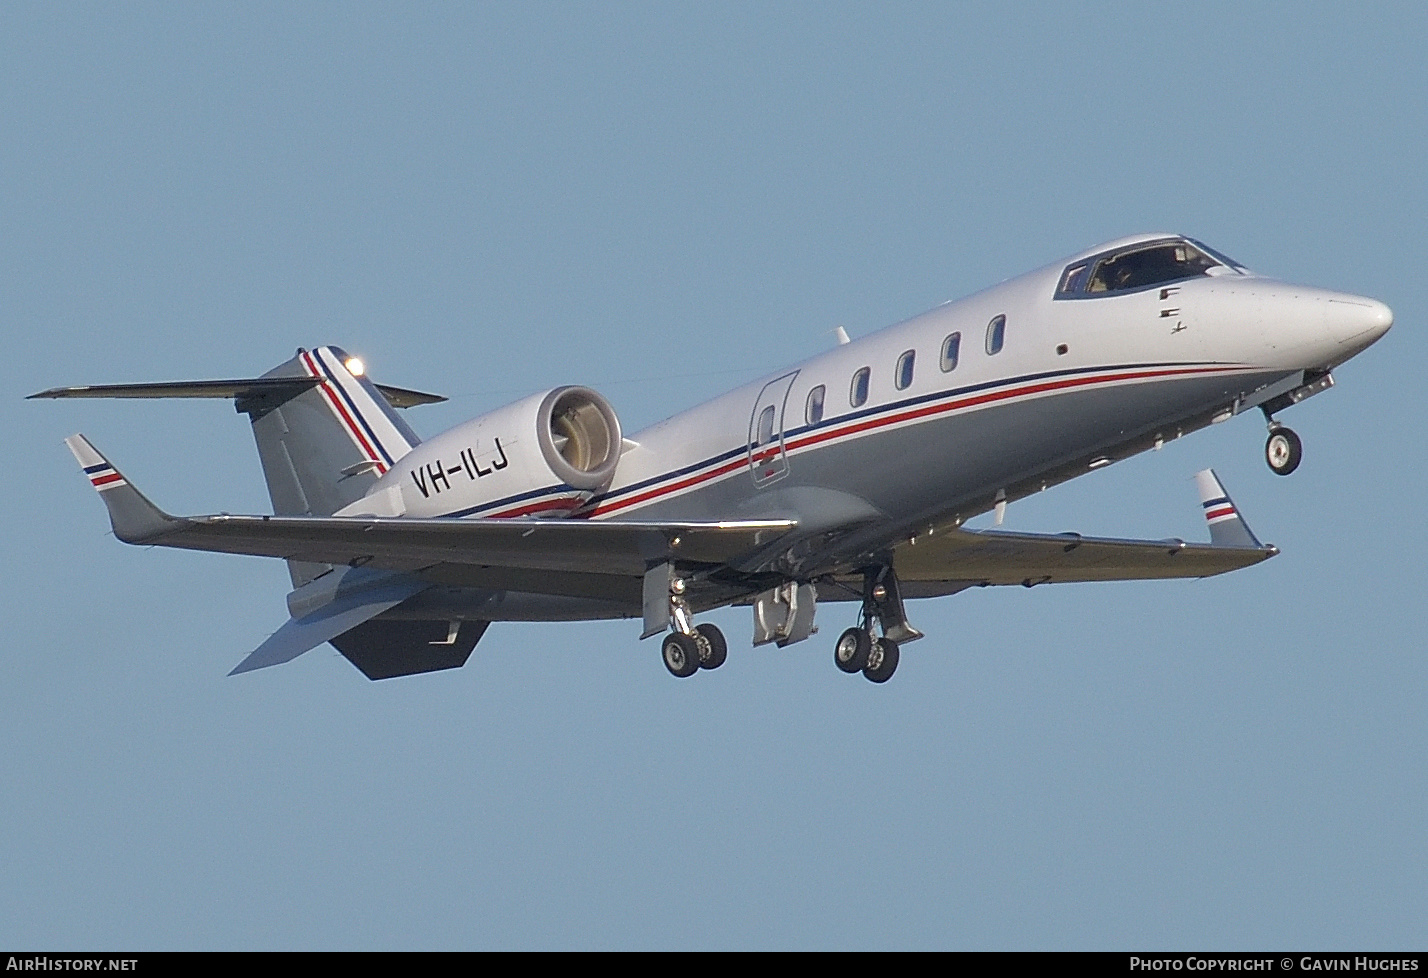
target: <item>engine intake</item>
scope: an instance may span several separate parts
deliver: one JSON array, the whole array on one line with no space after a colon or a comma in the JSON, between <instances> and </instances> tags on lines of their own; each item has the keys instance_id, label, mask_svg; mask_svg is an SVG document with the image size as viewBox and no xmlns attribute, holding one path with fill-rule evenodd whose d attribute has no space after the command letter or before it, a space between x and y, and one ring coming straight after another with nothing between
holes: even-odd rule
<instances>
[{"instance_id":1,"label":"engine intake","mask_svg":"<svg viewBox=\"0 0 1428 978\"><path fill-rule=\"evenodd\" d=\"M622 436L618 419L608 402L594 391L583 387L564 387L555 389L546 394L537 411L537 436L542 452L553 473L575 489L598 490L610 484L619 458Z\"/></svg>"}]
</instances>

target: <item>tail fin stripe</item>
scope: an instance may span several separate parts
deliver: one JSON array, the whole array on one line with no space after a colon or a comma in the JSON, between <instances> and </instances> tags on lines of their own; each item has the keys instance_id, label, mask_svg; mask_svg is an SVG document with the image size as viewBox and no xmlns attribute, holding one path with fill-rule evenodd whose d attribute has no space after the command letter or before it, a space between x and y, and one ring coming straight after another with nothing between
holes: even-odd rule
<instances>
[{"instance_id":1,"label":"tail fin stripe","mask_svg":"<svg viewBox=\"0 0 1428 978\"><path fill-rule=\"evenodd\" d=\"M323 349L313 350L313 357L328 379L336 388L341 397L346 403L352 415L381 455L389 468L394 464L394 460L367 418L359 408L351 393L342 379L341 375L334 371L324 355L327 351Z\"/></svg>"},{"instance_id":2,"label":"tail fin stripe","mask_svg":"<svg viewBox=\"0 0 1428 978\"><path fill-rule=\"evenodd\" d=\"M367 458L377 464L381 473L385 473L390 464L384 464L381 458L355 423L345 407L331 390L332 382L324 382L319 388L354 441L366 454ZM323 377L324 375L314 364L314 360L308 352L304 351L301 356L305 368L312 376Z\"/></svg>"}]
</instances>

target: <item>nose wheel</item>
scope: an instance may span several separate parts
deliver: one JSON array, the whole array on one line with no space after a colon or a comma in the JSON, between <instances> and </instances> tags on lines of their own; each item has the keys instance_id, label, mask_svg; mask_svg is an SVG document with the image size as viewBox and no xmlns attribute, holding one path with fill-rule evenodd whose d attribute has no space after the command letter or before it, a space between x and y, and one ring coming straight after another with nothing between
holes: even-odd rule
<instances>
[{"instance_id":1,"label":"nose wheel","mask_svg":"<svg viewBox=\"0 0 1428 978\"><path fill-rule=\"evenodd\" d=\"M1302 458L1302 442L1298 435L1292 430L1281 425L1275 425L1271 427L1265 448L1266 461L1272 471L1279 476L1287 476L1296 470Z\"/></svg>"}]
</instances>

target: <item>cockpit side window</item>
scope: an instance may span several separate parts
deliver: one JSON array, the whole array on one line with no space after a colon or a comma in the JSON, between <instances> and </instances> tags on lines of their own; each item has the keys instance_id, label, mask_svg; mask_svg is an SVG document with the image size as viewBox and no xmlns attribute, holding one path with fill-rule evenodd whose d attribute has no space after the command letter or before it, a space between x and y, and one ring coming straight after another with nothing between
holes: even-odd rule
<instances>
[{"instance_id":1,"label":"cockpit side window","mask_svg":"<svg viewBox=\"0 0 1428 978\"><path fill-rule=\"evenodd\" d=\"M1085 288L1089 295L1133 291L1165 283L1203 275L1220 264L1186 241L1155 244L1148 247L1134 248L1112 254L1098 260Z\"/></svg>"},{"instance_id":2,"label":"cockpit side window","mask_svg":"<svg viewBox=\"0 0 1428 978\"><path fill-rule=\"evenodd\" d=\"M1204 253L1217 260L1227 267L1242 273L1249 272L1245 265L1235 260L1195 239L1187 239Z\"/></svg>"},{"instance_id":3,"label":"cockpit side window","mask_svg":"<svg viewBox=\"0 0 1428 978\"><path fill-rule=\"evenodd\" d=\"M1057 295L1073 295L1080 292L1085 281L1087 271L1089 267L1088 263L1082 262L1067 268L1063 274Z\"/></svg>"}]
</instances>

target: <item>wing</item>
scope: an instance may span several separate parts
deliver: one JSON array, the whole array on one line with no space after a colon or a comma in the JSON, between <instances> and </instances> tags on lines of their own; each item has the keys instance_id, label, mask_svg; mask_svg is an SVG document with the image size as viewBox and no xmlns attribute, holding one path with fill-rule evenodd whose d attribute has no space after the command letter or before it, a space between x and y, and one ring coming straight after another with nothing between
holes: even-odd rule
<instances>
[{"instance_id":1,"label":"wing","mask_svg":"<svg viewBox=\"0 0 1428 978\"><path fill-rule=\"evenodd\" d=\"M1255 538L1212 470L1204 470L1196 477L1212 543L1195 545L1178 539L1138 540L1088 537L1073 533L1043 534L951 528L903 542L894 549L894 565L909 597L948 593L970 586L1054 583L1208 577L1256 564L1277 554L1278 549Z\"/></svg>"},{"instance_id":2,"label":"wing","mask_svg":"<svg viewBox=\"0 0 1428 978\"><path fill-rule=\"evenodd\" d=\"M791 530L797 523L786 520L711 522L633 522L515 519L424 519L397 517L295 517L228 515L174 517L160 510L127 481L81 434L66 441L105 502L116 537L127 543L281 558L337 565L364 566L410 572L432 569L447 580L462 576L452 568L467 568L463 580L479 581L483 570L491 573L489 586L540 593L593 596L604 589L639 600L641 581L650 566L665 562L721 566Z\"/></svg>"}]
</instances>

